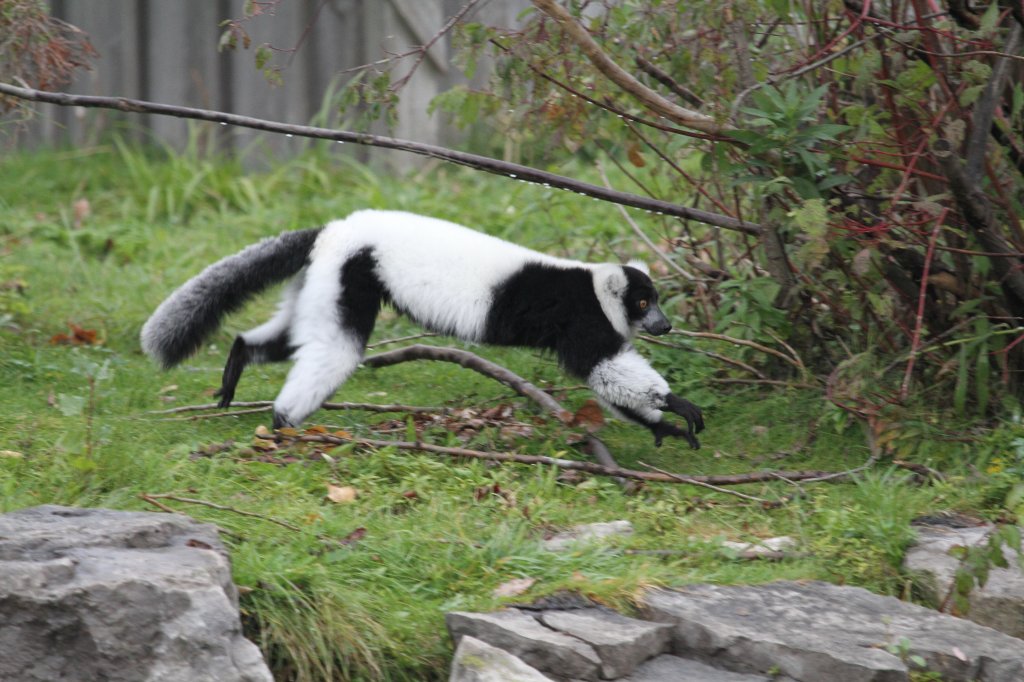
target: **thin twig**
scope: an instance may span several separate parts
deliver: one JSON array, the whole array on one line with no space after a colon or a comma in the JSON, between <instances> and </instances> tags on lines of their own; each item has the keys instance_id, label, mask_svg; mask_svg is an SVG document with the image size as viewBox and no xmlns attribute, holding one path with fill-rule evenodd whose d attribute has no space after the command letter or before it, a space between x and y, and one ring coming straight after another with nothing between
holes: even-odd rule
<instances>
[{"instance_id":1,"label":"thin twig","mask_svg":"<svg viewBox=\"0 0 1024 682\"><path fill-rule=\"evenodd\" d=\"M332 410L358 410L372 412L444 413L448 412L450 408L423 406L416 406L396 404L385 404L342 402L328 402L321 405L321 409ZM247 408L256 408L249 410L235 410L222 413L226 415L233 415L264 411L273 407L273 401L241 401L232 403L232 407ZM220 407L216 402L207 404L189 405L161 410L150 411L146 414L158 415L210 410Z\"/></svg>"},{"instance_id":2,"label":"thin twig","mask_svg":"<svg viewBox=\"0 0 1024 682\"><path fill-rule=\"evenodd\" d=\"M908 400L910 385L921 339L921 333L927 296L927 290L930 268L933 260L936 242L949 209L944 208L937 220L930 237L922 272L914 328L911 341L911 347L909 356L899 392L900 401L904 403Z\"/></svg>"},{"instance_id":3,"label":"thin twig","mask_svg":"<svg viewBox=\"0 0 1024 682\"><path fill-rule=\"evenodd\" d=\"M675 80L670 75L642 56L637 56L634 61L639 68L666 87L682 99L695 107L701 107L705 106L705 102L698 95Z\"/></svg>"},{"instance_id":4,"label":"thin twig","mask_svg":"<svg viewBox=\"0 0 1024 682\"><path fill-rule=\"evenodd\" d=\"M199 499L184 497L169 493L140 493L139 497L144 500L156 504L153 500L168 500L191 504L199 505L223 511L227 511L249 517L256 518L276 524L295 532L302 532L301 528L288 522L269 516Z\"/></svg>"},{"instance_id":5,"label":"thin twig","mask_svg":"<svg viewBox=\"0 0 1024 682\"><path fill-rule=\"evenodd\" d=\"M698 332L686 330L673 330L669 333L692 337L723 341L738 345L746 346L767 354L774 356L789 364L802 372L804 369L802 363L779 351L750 340L736 338L721 334L708 332Z\"/></svg>"},{"instance_id":6,"label":"thin twig","mask_svg":"<svg viewBox=\"0 0 1024 682\"><path fill-rule=\"evenodd\" d=\"M439 334L432 332L425 332L401 337L385 339L366 346L367 349L373 349L380 346L403 342L424 338L435 337L439 336Z\"/></svg>"},{"instance_id":7,"label":"thin twig","mask_svg":"<svg viewBox=\"0 0 1024 682\"><path fill-rule=\"evenodd\" d=\"M227 410L223 411L188 415L189 416L169 417L164 417L157 420L159 421L175 422L186 421L194 421L219 418L224 417L232 417L251 414L263 413L272 410L272 402L269 406L234 410Z\"/></svg>"},{"instance_id":8,"label":"thin twig","mask_svg":"<svg viewBox=\"0 0 1024 682\"><path fill-rule=\"evenodd\" d=\"M722 384L740 384L780 386L788 388L803 389L818 389L819 387L814 385L800 382L792 382L783 380L763 379L725 378L710 377L710 381Z\"/></svg>"},{"instance_id":9,"label":"thin twig","mask_svg":"<svg viewBox=\"0 0 1024 682\"><path fill-rule=\"evenodd\" d=\"M939 471L923 464L898 459L894 459L893 464L898 467L905 469L925 478L941 482L947 480L946 475Z\"/></svg>"},{"instance_id":10,"label":"thin twig","mask_svg":"<svg viewBox=\"0 0 1024 682\"><path fill-rule=\"evenodd\" d=\"M405 75L391 84L389 90L396 92L405 86L422 63L431 47L441 38L445 35L475 7L480 0L469 0L454 14L446 22L428 41L416 50L417 56L413 64ZM441 63L441 67L446 67L447 63Z\"/></svg>"},{"instance_id":11,"label":"thin twig","mask_svg":"<svg viewBox=\"0 0 1024 682\"><path fill-rule=\"evenodd\" d=\"M166 513L179 514L176 510L162 503L145 493L141 493L137 496L144 501L155 506Z\"/></svg>"},{"instance_id":12,"label":"thin twig","mask_svg":"<svg viewBox=\"0 0 1024 682\"><path fill-rule=\"evenodd\" d=\"M487 360L473 353L461 349L414 344L406 347L366 357L363 361L364 366L375 368L385 367L408 361L423 359L450 362L475 371L505 384L522 396L530 398L550 414L563 423L570 423L573 415L551 396L508 369Z\"/></svg>"},{"instance_id":13,"label":"thin twig","mask_svg":"<svg viewBox=\"0 0 1024 682\"><path fill-rule=\"evenodd\" d=\"M823 481L835 481L863 470L875 462L873 457L864 464L848 471L832 472L813 470L779 471L765 471L742 474L710 475L688 475L607 467L592 462L569 460L546 456L503 452L482 451L465 448L444 446L421 442L393 441L339 436L335 434L306 433L295 436L288 436L278 433L259 437L280 442L324 443L336 445L352 444L375 449L390 447L400 450L418 451L452 457L536 465L545 465L597 475L627 478L645 481L687 484L703 487L707 484L719 486L765 482L779 479L783 480L812 482Z\"/></svg>"},{"instance_id":14,"label":"thin twig","mask_svg":"<svg viewBox=\"0 0 1024 682\"><path fill-rule=\"evenodd\" d=\"M639 335L636 337L652 344L701 354L741 369L750 373L762 380L767 380L764 374L752 366L742 362L714 352L701 349L691 348L669 342L647 335Z\"/></svg>"},{"instance_id":15,"label":"thin twig","mask_svg":"<svg viewBox=\"0 0 1024 682\"><path fill-rule=\"evenodd\" d=\"M683 269L673 260L663 253L645 233L622 206L618 206L621 215L634 232L645 244L654 256L658 258L685 279L692 282L697 278ZM610 189L612 188L611 184L604 169L602 164L598 163L597 166L604 185Z\"/></svg>"},{"instance_id":16,"label":"thin twig","mask_svg":"<svg viewBox=\"0 0 1024 682\"><path fill-rule=\"evenodd\" d=\"M688 477L668 472L640 461L636 462L642 466L653 471L669 476L681 483L687 483L702 487L721 493L732 495L748 501L756 502L760 504L766 504L771 502L766 499L749 495Z\"/></svg>"},{"instance_id":17,"label":"thin twig","mask_svg":"<svg viewBox=\"0 0 1024 682\"><path fill-rule=\"evenodd\" d=\"M705 132L716 133L730 129L730 126L721 124L713 117L683 107L665 98L639 81L611 59L590 35L566 9L553 0L532 0L535 6L554 20L565 30L566 34L579 48L597 70L624 91L631 95L651 110L681 125Z\"/></svg>"}]
</instances>

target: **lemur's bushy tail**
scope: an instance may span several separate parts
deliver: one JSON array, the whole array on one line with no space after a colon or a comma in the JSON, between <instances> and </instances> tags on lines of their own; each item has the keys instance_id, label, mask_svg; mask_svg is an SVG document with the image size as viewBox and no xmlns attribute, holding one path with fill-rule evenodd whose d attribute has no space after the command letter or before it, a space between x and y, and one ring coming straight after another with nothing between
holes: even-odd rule
<instances>
[{"instance_id":1,"label":"lemur's bushy tail","mask_svg":"<svg viewBox=\"0 0 1024 682\"><path fill-rule=\"evenodd\" d=\"M265 239L211 265L179 288L163 301L142 328L140 338L143 351L166 368L174 366L194 353L211 333L217 329L225 315L237 309L253 296L268 287L296 274L307 262L307 258L322 227L285 233Z\"/></svg>"}]
</instances>

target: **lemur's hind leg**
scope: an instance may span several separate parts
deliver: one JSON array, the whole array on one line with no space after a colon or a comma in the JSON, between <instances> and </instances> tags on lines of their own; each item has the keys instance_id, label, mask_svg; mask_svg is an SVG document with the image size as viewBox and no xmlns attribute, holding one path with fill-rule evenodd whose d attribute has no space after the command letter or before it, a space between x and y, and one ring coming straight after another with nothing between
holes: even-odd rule
<instances>
[{"instance_id":1,"label":"lemur's hind leg","mask_svg":"<svg viewBox=\"0 0 1024 682\"><path fill-rule=\"evenodd\" d=\"M384 296L383 288L375 272L376 263L368 249L350 256L341 267L340 277L332 277L322 272L312 273L310 285L304 289L297 303L291 339L297 348L293 355L295 362L274 404L273 427L298 426L322 405L358 367L371 334ZM336 309L326 302L336 301Z\"/></svg>"},{"instance_id":2,"label":"lemur's hind leg","mask_svg":"<svg viewBox=\"0 0 1024 682\"><path fill-rule=\"evenodd\" d=\"M214 395L220 398L218 406L223 408L231 405L237 385L246 366L255 363L280 362L288 359L295 349L289 342L289 329L292 323L297 298L304 280L304 271L291 282L285 290L279 307L274 316L264 324L242 333L237 336L232 346L223 372L221 386Z\"/></svg>"},{"instance_id":3,"label":"lemur's hind leg","mask_svg":"<svg viewBox=\"0 0 1024 682\"><path fill-rule=\"evenodd\" d=\"M233 344L223 371L221 386L213 396L220 398L218 406L223 408L231 405L237 385L246 366L253 363L258 364L270 362L280 362L288 359L295 349L288 343L288 336L286 332L271 340L261 343L252 343L246 340L246 334L238 335Z\"/></svg>"}]
</instances>

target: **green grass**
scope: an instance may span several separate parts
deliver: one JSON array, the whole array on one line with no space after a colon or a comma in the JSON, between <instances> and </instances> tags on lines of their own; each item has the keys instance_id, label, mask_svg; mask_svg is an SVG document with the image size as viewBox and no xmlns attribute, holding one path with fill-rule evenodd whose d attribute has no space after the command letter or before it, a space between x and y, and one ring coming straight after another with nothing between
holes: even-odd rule
<instances>
[{"instance_id":1,"label":"green grass","mask_svg":"<svg viewBox=\"0 0 1024 682\"><path fill-rule=\"evenodd\" d=\"M570 588L625 609L643 586L695 582L760 582L780 578L832 580L903 595L909 583L898 567L914 515L949 510L996 514L1005 485L971 473L1020 427L1008 424L983 447L944 439L932 411L898 417L920 434L909 447L912 458L951 472L949 483L913 486L906 473L881 464L850 483L793 485L779 482L739 487L748 494L774 498L796 493L792 502L769 510L705 489L655 483L629 495L607 478L562 481L554 469L449 460L387 449L371 453L350 448L261 453L249 447L256 427L269 421L266 414L172 421L149 413L162 408L210 401L234 332L260 322L274 301L268 296L232 318L196 358L169 372L159 372L138 350L138 329L161 299L205 265L267 234L309 226L363 207L407 209L453 219L544 251L598 260L638 255L614 207L564 193L436 166L398 179L314 151L264 174L247 174L239 164L197 156L146 153L116 145L79 150L19 155L0 160L0 343L0 449L23 455L0 457L0 510L50 503L153 510L139 493L170 493L273 517L301 528L297 533L264 520L198 505L165 501L175 509L225 528L248 632L263 648L280 679L445 680L450 643L442 633L446 610L496 608L492 589L514 577L537 579L523 600ZM706 408L708 429L697 453L674 441L657 450L644 429L612 421L600 434L624 466L645 464L686 473L730 473L772 468L849 469L868 458L863 433L816 391L717 388L711 380L720 369L704 356L658 347L641 346L679 391ZM492 429L477 434L471 447L583 458L566 440L567 430L542 420L534 407L494 382L450 364L415 363L357 373L335 397L340 400L466 407L512 404L520 421L537 422L532 436L508 441ZM579 523L631 519L636 535L557 555L538 548L544 534ZM718 539L742 540L783 534L799 538L803 556L778 563L739 561L716 548ZM471 348L541 385L572 386L550 358L522 350ZM271 399L281 385L286 366L252 367L241 381L238 400ZM319 412L313 420L366 436L384 417L355 412ZM96 332L102 343L76 347L50 343L71 324ZM375 341L416 332L415 327L391 315L381 321ZM328 483L354 486L360 494L351 505L326 501ZM558 395L572 408L589 397L583 390ZM654 216L637 216L651 233L667 229ZM444 443L452 436L433 428L423 438ZM366 534L345 546L337 544L359 528ZM668 555L625 550L674 550Z\"/></svg>"}]
</instances>

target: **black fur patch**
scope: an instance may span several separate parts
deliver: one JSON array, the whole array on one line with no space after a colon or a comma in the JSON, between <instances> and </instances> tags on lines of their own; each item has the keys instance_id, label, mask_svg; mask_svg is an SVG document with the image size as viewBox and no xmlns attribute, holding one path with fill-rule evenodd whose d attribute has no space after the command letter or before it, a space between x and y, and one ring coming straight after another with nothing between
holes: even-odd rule
<instances>
[{"instance_id":1,"label":"black fur patch","mask_svg":"<svg viewBox=\"0 0 1024 682\"><path fill-rule=\"evenodd\" d=\"M628 318L631 323L637 323L646 313L646 308L640 308L640 301L646 301L648 305L656 305L658 301L658 295L650 277L641 271L630 266L623 266L623 270L626 276L628 284L624 300Z\"/></svg>"},{"instance_id":2,"label":"black fur patch","mask_svg":"<svg viewBox=\"0 0 1024 682\"><path fill-rule=\"evenodd\" d=\"M577 377L586 378L596 364L618 352L625 341L607 319L596 296L591 272L583 268L561 268L539 263L530 263L493 289L493 300L486 323L483 342L495 345L534 347L555 352L564 369Z\"/></svg>"},{"instance_id":3,"label":"black fur patch","mask_svg":"<svg viewBox=\"0 0 1024 682\"><path fill-rule=\"evenodd\" d=\"M365 345L373 331L382 303L389 301L386 290L376 272L377 262L371 248L364 248L347 260L341 269L341 291L339 306L341 324L356 335L361 345Z\"/></svg>"},{"instance_id":4,"label":"black fur patch","mask_svg":"<svg viewBox=\"0 0 1024 682\"><path fill-rule=\"evenodd\" d=\"M214 396L220 398L218 406L223 408L230 406L235 394L237 385L246 366L253 363L281 362L288 359L296 349L288 343L288 335L285 333L270 341L260 344L247 344L242 336L236 337L228 356L222 376L222 384Z\"/></svg>"}]
</instances>

